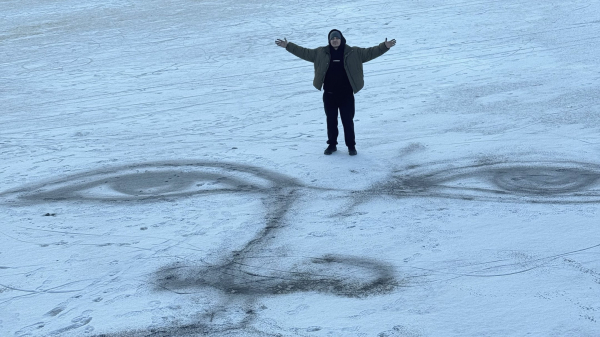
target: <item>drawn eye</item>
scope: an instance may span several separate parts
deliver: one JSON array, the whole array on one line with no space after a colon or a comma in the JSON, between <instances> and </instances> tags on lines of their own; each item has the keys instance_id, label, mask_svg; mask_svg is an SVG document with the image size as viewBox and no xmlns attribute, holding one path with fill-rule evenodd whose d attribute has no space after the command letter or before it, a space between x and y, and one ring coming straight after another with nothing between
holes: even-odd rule
<instances>
[{"instance_id":1,"label":"drawn eye","mask_svg":"<svg viewBox=\"0 0 600 337\"><path fill-rule=\"evenodd\" d=\"M183 197L200 194L205 194L264 191L279 186L295 185L294 181L278 174L248 166L207 162L179 163L156 163L114 168L79 174L18 189L1 193L0 196L15 196L18 200L31 202L42 201L84 200L109 201L143 200L147 201L160 200L166 198Z\"/></svg>"},{"instance_id":2,"label":"drawn eye","mask_svg":"<svg viewBox=\"0 0 600 337\"><path fill-rule=\"evenodd\" d=\"M600 191L597 187L600 177L600 167L592 164L569 162L487 162L448 168L449 164L440 164L424 165L397 172L394 181L386 188L389 194L400 197L405 196L419 196L507 202L554 203L595 203L600 202ZM430 172L422 172L427 168ZM439 168L443 165L447 168Z\"/></svg>"}]
</instances>

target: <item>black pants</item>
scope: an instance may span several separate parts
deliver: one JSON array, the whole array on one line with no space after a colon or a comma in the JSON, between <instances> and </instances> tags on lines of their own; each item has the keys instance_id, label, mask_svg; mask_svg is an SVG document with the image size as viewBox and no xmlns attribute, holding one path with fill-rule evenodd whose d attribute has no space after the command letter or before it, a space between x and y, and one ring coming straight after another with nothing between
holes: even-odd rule
<instances>
[{"instance_id":1,"label":"black pants","mask_svg":"<svg viewBox=\"0 0 600 337\"><path fill-rule=\"evenodd\" d=\"M328 139L327 143L331 145L337 145L338 129L338 109L340 115L344 131L346 147L355 146L355 136L353 119L355 114L355 104L353 92L343 94L324 92L323 98L325 114L327 118L327 127Z\"/></svg>"}]
</instances>

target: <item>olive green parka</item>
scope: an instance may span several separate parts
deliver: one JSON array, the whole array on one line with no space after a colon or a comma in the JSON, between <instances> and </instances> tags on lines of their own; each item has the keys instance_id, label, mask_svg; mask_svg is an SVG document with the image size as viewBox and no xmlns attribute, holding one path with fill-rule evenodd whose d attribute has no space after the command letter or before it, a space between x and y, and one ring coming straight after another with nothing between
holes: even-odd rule
<instances>
[{"instance_id":1,"label":"olive green parka","mask_svg":"<svg viewBox=\"0 0 600 337\"><path fill-rule=\"evenodd\" d=\"M361 90L364 86L363 63L370 61L382 55L389 50L383 42L378 45L370 48L351 47L345 44L344 51L344 67L350 83L355 94ZM324 82L326 73L329 67L330 59L330 45L313 49L304 48L288 41L286 48L287 51L304 60L314 63L315 76L313 82L314 87L321 91Z\"/></svg>"}]
</instances>

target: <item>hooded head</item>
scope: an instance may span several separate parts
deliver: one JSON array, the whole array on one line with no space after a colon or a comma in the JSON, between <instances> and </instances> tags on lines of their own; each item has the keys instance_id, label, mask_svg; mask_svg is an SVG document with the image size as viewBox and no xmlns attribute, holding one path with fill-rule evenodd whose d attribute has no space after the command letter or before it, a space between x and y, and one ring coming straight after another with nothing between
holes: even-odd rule
<instances>
[{"instance_id":1,"label":"hooded head","mask_svg":"<svg viewBox=\"0 0 600 337\"><path fill-rule=\"evenodd\" d=\"M328 39L328 43L330 47L335 48L339 48L343 49L345 47L346 41L343 35L340 30L334 29L329 32ZM339 39L340 40L339 45L335 46L331 44L333 39ZM334 44L338 44L335 41L335 40L334 41Z\"/></svg>"}]
</instances>

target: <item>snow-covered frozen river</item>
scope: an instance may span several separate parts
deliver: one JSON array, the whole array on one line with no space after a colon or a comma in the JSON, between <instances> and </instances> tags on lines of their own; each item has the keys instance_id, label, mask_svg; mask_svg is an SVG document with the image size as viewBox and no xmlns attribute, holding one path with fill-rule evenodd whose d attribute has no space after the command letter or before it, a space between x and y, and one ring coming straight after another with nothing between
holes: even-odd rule
<instances>
[{"instance_id":1,"label":"snow-covered frozen river","mask_svg":"<svg viewBox=\"0 0 600 337\"><path fill-rule=\"evenodd\" d=\"M134 336L600 336L600 2L578 0L432 1L153 0L149 1L3 0L0 9L0 336ZM394 37L398 44L381 57L365 64L365 88L356 95L357 156L347 156L341 128L339 152L324 157L327 137L321 92L312 87L313 65L274 45L278 37L311 49L326 45L329 30L340 29L351 46L371 47Z\"/></svg>"}]
</instances>

